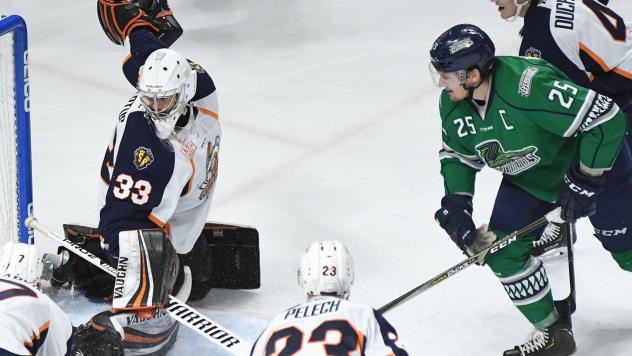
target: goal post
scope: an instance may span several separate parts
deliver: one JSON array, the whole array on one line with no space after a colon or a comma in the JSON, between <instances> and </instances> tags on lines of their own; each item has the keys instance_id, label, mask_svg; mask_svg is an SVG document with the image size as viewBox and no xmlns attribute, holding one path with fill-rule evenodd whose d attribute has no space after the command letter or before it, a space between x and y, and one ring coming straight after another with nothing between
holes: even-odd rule
<instances>
[{"instance_id":1,"label":"goal post","mask_svg":"<svg viewBox=\"0 0 632 356\"><path fill-rule=\"evenodd\" d=\"M24 222L32 210L32 183L31 160L30 119L30 106L28 60L27 25L22 17L15 15L6 16L0 15L0 210L0 245L11 240L17 240L27 243L33 243L33 230L27 227Z\"/></svg>"}]
</instances>

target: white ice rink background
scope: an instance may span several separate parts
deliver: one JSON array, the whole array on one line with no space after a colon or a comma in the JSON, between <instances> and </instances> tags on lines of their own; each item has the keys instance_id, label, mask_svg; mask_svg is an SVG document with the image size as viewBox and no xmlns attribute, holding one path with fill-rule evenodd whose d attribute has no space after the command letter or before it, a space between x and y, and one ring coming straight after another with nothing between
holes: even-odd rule
<instances>
[{"instance_id":1,"label":"white ice rink background","mask_svg":"<svg viewBox=\"0 0 632 356\"><path fill-rule=\"evenodd\" d=\"M354 257L357 277L351 300L378 307L464 258L432 218L443 192L437 153L440 146L439 93L428 76L428 51L434 39L449 26L466 22L479 25L495 39L498 54L516 54L520 24L501 21L495 6L484 0L345 0L172 0L171 5L185 32L173 48L206 67L215 81L220 99L220 118L224 132L220 157L220 173L209 220L254 225L261 233L262 288L255 291L216 290L192 305L252 342L272 315L304 299L295 281L299 255L312 239L338 239L346 244ZM119 70L127 49L114 46L102 32L96 16L96 1L72 1L0 0L0 13L22 15L28 23L35 211L41 221L61 231L61 223L97 224L96 193L102 156L120 110L134 91ZM473 267L385 315L397 329L411 355L480 356L497 355L523 341L531 326L511 304L499 282L487 268ZM620 270L594 237L586 220L578 225L579 240L576 245L577 309L573 321L579 356L632 356L632 275ZM478 225L489 218L499 179L497 172L487 169L478 176L474 216ZM55 297L77 325L107 305L88 303L80 296L62 290ZM222 354L202 338L183 327L171 354ZM549 266L554 294L560 299L567 291L564 260ZM612 0L610 5L628 20L632 19L632 7L627 0ZM55 249L43 236L37 239L44 249Z\"/></svg>"}]
</instances>

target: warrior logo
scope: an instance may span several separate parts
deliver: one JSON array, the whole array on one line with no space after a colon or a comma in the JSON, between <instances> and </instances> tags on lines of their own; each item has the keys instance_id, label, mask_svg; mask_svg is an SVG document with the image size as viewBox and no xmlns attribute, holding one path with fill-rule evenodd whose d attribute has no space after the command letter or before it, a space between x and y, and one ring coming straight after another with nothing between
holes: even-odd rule
<instances>
[{"instance_id":1,"label":"warrior logo","mask_svg":"<svg viewBox=\"0 0 632 356\"><path fill-rule=\"evenodd\" d=\"M142 146L137 148L134 152L134 162L133 162L135 166L138 170L142 170L148 167L154 160L154 156L150 148L142 147Z\"/></svg>"},{"instance_id":2,"label":"warrior logo","mask_svg":"<svg viewBox=\"0 0 632 356\"><path fill-rule=\"evenodd\" d=\"M201 191L199 198L201 201L207 198L215 183L217 178L218 172L218 158L220 143L220 138L221 137L217 136L213 145L209 142L207 146L207 156L206 175L206 179L202 183L199 188Z\"/></svg>"},{"instance_id":3,"label":"warrior logo","mask_svg":"<svg viewBox=\"0 0 632 356\"><path fill-rule=\"evenodd\" d=\"M489 167L497 170L505 174L512 175L518 174L536 165L541 159L536 153L538 149L534 146L529 146L518 150L508 151L504 150L500 142L496 140L489 140L481 143L475 147L478 152L478 154L486 163Z\"/></svg>"},{"instance_id":4,"label":"warrior logo","mask_svg":"<svg viewBox=\"0 0 632 356\"><path fill-rule=\"evenodd\" d=\"M526 50L524 55L525 57L538 58L542 58L542 52L539 50L533 47L531 47Z\"/></svg>"}]
</instances>

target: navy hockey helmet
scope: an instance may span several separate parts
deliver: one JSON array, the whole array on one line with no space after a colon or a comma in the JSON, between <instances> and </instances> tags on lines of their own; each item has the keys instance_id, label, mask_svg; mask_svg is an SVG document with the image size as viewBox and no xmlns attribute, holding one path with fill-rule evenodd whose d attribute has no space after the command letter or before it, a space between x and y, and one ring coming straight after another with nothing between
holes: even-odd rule
<instances>
[{"instance_id":1,"label":"navy hockey helmet","mask_svg":"<svg viewBox=\"0 0 632 356\"><path fill-rule=\"evenodd\" d=\"M431 61L432 66L438 71L443 72L461 72L464 76L466 71L472 68L478 68L484 78L492 71L495 53L495 47L489 36L477 26L469 24L459 24L447 30L436 39L430 51Z\"/></svg>"}]
</instances>

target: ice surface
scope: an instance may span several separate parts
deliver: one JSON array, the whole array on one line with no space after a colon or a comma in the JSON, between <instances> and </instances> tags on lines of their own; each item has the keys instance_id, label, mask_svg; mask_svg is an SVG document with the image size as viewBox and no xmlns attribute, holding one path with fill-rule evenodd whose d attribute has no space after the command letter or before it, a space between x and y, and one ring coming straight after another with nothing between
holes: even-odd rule
<instances>
[{"instance_id":1,"label":"ice surface","mask_svg":"<svg viewBox=\"0 0 632 356\"><path fill-rule=\"evenodd\" d=\"M427 74L428 51L435 37L454 24L465 22L480 24L496 41L498 54L513 54L517 51L519 23L504 23L488 1L442 0L288 1L172 0L172 5L185 33L174 47L209 70L218 88L224 135L218 184L210 219L256 226L261 233L262 289L255 291L213 291L205 300L192 305L252 341L269 317L304 298L296 283L297 258L310 241L323 238L343 240L355 258L357 277L351 299L377 308L463 258L432 218L443 192L437 156L441 141L437 105L438 93ZM119 112L133 91L119 72L126 49L114 46L102 33L96 15L96 1L69 1L1 0L0 12L24 15L29 25L35 211L41 222L61 228L62 223L95 224L98 220L95 199L102 156ZM448 355L477 356L496 355L524 339L531 326L513 307L495 277L485 268L473 267L387 314L413 355ZM576 252L578 310L573 318L579 356L627 356L632 354L632 276L620 270L592 236L589 224L581 222ZM474 217L479 224L488 220L499 179L496 173L487 169L479 175ZM55 297L77 324L103 308L61 290ZM198 335L183 328L171 354L193 351L203 354L221 354ZM550 267L555 295L561 297L567 292L563 261ZM612 0L610 5L630 20L632 9L625 0ZM37 243L52 251L52 244L41 236Z\"/></svg>"}]
</instances>

